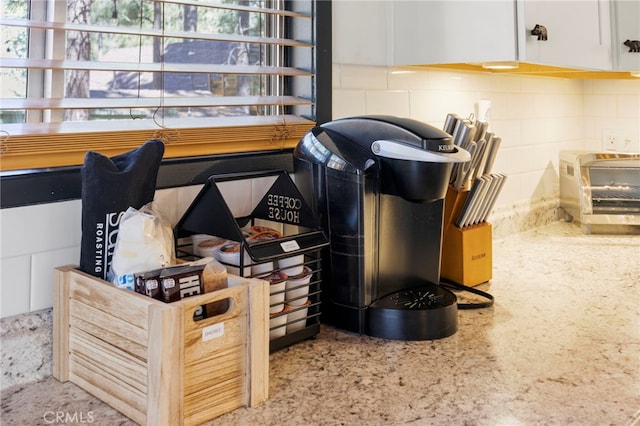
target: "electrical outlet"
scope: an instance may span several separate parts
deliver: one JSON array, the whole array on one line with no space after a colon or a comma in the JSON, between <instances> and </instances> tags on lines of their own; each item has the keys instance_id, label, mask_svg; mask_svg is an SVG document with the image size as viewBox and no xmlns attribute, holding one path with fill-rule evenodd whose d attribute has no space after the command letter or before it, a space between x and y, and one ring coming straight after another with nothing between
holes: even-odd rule
<instances>
[{"instance_id":1,"label":"electrical outlet","mask_svg":"<svg viewBox=\"0 0 640 426\"><path fill-rule=\"evenodd\" d=\"M617 151L618 145L618 141L621 136L621 131L618 129L608 129L606 128L602 130L602 149L606 152L613 152Z\"/></svg>"},{"instance_id":2,"label":"electrical outlet","mask_svg":"<svg viewBox=\"0 0 640 426\"><path fill-rule=\"evenodd\" d=\"M602 130L602 149L606 152L640 152L640 147L638 141L637 135L635 135L633 131L622 129L608 129L606 128Z\"/></svg>"},{"instance_id":3,"label":"electrical outlet","mask_svg":"<svg viewBox=\"0 0 640 426\"><path fill-rule=\"evenodd\" d=\"M616 150L617 142L617 136L614 134L609 134L605 137L604 146L604 150L607 151L614 151Z\"/></svg>"}]
</instances>

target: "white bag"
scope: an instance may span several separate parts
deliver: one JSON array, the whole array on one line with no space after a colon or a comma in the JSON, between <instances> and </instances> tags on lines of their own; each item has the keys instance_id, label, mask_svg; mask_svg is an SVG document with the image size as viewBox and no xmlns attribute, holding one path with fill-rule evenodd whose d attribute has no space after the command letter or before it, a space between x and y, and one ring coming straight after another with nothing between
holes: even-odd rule
<instances>
[{"instance_id":1,"label":"white bag","mask_svg":"<svg viewBox=\"0 0 640 426\"><path fill-rule=\"evenodd\" d=\"M131 207L124 213L119 226L119 230L114 250L109 278L118 287L134 290L134 274L161 268L175 264L174 243L172 229L151 207L150 203L137 210Z\"/></svg>"}]
</instances>

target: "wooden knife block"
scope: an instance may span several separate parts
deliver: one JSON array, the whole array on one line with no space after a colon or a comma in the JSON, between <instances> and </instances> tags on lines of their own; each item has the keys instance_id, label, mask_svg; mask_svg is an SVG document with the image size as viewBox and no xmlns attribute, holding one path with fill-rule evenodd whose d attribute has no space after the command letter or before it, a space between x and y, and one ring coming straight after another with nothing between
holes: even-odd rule
<instances>
[{"instance_id":1,"label":"wooden knife block","mask_svg":"<svg viewBox=\"0 0 640 426\"><path fill-rule=\"evenodd\" d=\"M458 191L450 185L445 198L445 205L441 267L441 277L468 286L475 286L489 281L492 277L492 226L486 222L462 228L455 226L455 220L459 215L469 194L468 190Z\"/></svg>"}]
</instances>

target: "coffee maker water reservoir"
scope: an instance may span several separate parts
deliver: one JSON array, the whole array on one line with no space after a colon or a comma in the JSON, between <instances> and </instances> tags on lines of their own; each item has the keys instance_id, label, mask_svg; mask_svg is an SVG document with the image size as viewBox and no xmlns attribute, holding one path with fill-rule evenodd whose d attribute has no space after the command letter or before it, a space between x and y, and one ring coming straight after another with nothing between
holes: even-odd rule
<instances>
[{"instance_id":1,"label":"coffee maker water reservoir","mask_svg":"<svg viewBox=\"0 0 640 426\"><path fill-rule=\"evenodd\" d=\"M294 158L296 184L307 202L316 213L331 242L322 262L327 269L322 284L322 303L323 321L339 328L382 338L409 340L428 340L450 336L457 331L457 304L455 295L439 285L444 205L444 200L453 163L470 161L470 153L453 144L450 134L430 125L409 119L387 116L364 116L335 120L314 128L304 136L295 149Z\"/></svg>"}]
</instances>

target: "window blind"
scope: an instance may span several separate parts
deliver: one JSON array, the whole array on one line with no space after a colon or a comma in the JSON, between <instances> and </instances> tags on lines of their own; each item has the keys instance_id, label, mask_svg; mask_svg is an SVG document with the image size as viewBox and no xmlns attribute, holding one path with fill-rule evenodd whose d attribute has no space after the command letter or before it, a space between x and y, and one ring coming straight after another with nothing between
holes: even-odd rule
<instances>
[{"instance_id":1,"label":"window blind","mask_svg":"<svg viewBox=\"0 0 640 426\"><path fill-rule=\"evenodd\" d=\"M253 0L216 2L205 0L11 0L12 5L3 7L1 22L3 39L10 41L0 60L3 87L0 100L0 168L6 171L82 164L86 150L94 150L110 156L129 150L152 138L161 138L165 143L165 158L291 148L315 124L314 1Z\"/></svg>"}]
</instances>

